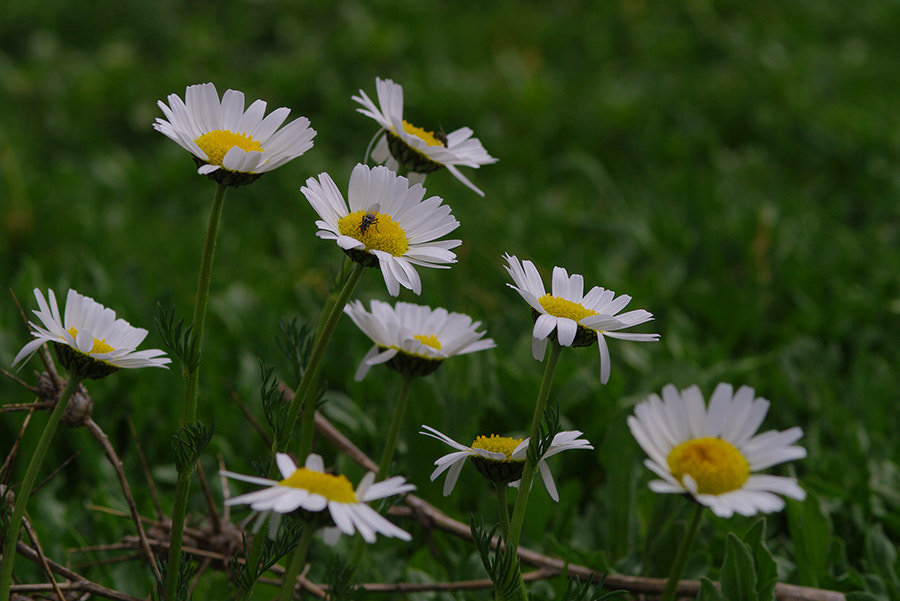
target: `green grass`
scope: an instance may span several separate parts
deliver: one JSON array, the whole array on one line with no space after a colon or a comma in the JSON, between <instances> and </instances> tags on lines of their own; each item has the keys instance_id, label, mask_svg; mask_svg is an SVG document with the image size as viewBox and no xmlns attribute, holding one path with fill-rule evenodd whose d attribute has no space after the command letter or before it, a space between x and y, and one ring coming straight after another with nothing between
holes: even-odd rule
<instances>
[{"instance_id":1,"label":"green grass","mask_svg":"<svg viewBox=\"0 0 900 601\"><path fill-rule=\"evenodd\" d=\"M200 417L219 426L205 465L214 473L216 452L237 472L266 451L229 396L232 387L259 415L257 357L291 374L275 343L281 316L315 319L341 257L333 244L315 238L315 214L298 190L307 178L327 170L343 190L376 127L349 100L360 88L373 95L376 75L404 85L407 118L430 129L471 126L498 163L466 174L487 194L482 200L444 172L428 176L428 193L442 195L461 222L459 262L451 271L422 270L423 295L399 298L468 313L483 322L499 348L478 358L460 358L416 384L396 469L418 484L421 495L458 517L495 511L473 470L448 500L428 478L431 461L445 450L414 433L425 422L463 441L481 432L527 431L541 370L530 354L530 315L501 268L504 251L533 260L547 277L555 264L585 275L586 282L633 295L632 305L654 312L658 345L611 341L612 379L601 387L596 348L563 353L554 391L567 426L583 430L599 451L560 457L553 466L563 497L558 508L536 489L525 544L548 548L556 540L623 572L665 574L665 544L647 553L644 540L660 513L684 511L683 502L655 497L624 422L634 404L669 382L711 390L719 380L750 385L773 403L766 428L803 427L808 458L794 465L801 482L819 502L835 540L819 573L796 568L786 513L769 517L769 530L786 581L877 593L898 567L867 532L877 524L891 546L900 541L900 454L894 433L900 316L898 170L900 17L889 3L687 2L661 5L635 0L587 5L573 2L416 3L364 2L93 3L57 2L11 3L0 8L0 281L30 311L33 288L78 289L150 331L149 347L162 345L153 325L156 302L189 316L212 185L197 175L188 154L152 129L156 101L205 80L308 116L319 133L309 154L227 196L215 266L201 380ZM165 499L172 500L171 437L181 410L181 382L178 368L162 373L122 373L91 385L96 419L120 450L145 512L152 513L126 417L134 422ZM71 547L117 540L129 523L86 508L87 504L122 507L115 480L86 432L60 430L50 463L81 454L35 498L32 512L51 557ZM339 326L324 369L334 399L326 410L365 451L377 456L397 380L382 368L356 384L351 375L370 343L346 319ZM472 549L434 535L438 559L421 549L384 578L481 578ZM7 366L28 337L10 296L0 304L0 364ZM696 565L720 565L727 530L745 530L749 522L708 520ZM149 580L116 566L91 572L98 580L144 595ZM366 273L356 298L388 300L379 274ZM21 422L21 414L3 414L0 439L11 442ZM6 381L3 402L28 402L30 395ZM409 550L388 543L382 563ZM25 448L33 447L37 430L30 428ZM30 380L34 360L19 375Z\"/></svg>"}]
</instances>

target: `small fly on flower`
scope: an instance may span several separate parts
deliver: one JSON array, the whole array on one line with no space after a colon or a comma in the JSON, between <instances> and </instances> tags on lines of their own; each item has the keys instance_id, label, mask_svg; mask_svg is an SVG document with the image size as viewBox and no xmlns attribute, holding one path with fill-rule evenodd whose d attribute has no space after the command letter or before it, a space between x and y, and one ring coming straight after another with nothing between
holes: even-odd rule
<instances>
[{"instance_id":1,"label":"small fly on flower","mask_svg":"<svg viewBox=\"0 0 900 601\"><path fill-rule=\"evenodd\" d=\"M369 227L377 223L378 219L379 219L377 215L380 209L380 203L374 203L366 210L366 214L363 216L358 229L361 235L364 235Z\"/></svg>"},{"instance_id":2,"label":"small fly on flower","mask_svg":"<svg viewBox=\"0 0 900 601\"><path fill-rule=\"evenodd\" d=\"M436 139L446 148L448 145L448 138L441 127L441 130L433 134Z\"/></svg>"}]
</instances>

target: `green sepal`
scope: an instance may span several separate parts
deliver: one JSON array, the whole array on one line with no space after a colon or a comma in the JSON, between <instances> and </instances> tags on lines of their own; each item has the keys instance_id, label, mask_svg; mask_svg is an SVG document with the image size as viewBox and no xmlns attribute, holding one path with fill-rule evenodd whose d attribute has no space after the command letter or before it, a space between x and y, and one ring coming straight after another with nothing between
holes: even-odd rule
<instances>
[{"instance_id":1,"label":"green sepal","mask_svg":"<svg viewBox=\"0 0 900 601\"><path fill-rule=\"evenodd\" d=\"M591 329L577 324L577 329L575 337L571 345L573 347L587 347L597 343L598 332ZM557 329L554 329L548 337L548 340L558 343ZM533 321L537 320L541 313L532 308L531 311Z\"/></svg>"},{"instance_id":2,"label":"green sepal","mask_svg":"<svg viewBox=\"0 0 900 601\"><path fill-rule=\"evenodd\" d=\"M442 364L445 359L439 358L430 358L418 355L407 353L401 350L389 360L385 363L388 367L404 376L423 377L432 373L438 369ZM384 351L387 347L378 346L379 350Z\"/></svg>"},{"instance_id":3,"label":"green sepal","mask_svg":"<svg viewBox=\"0 0 900 601\"><path fill-rule=\"evenodd\" d=\"M496 460L476 455L470 455L469 459L478 472L487 479L492 482L502 484L506 484L521 479L525 464L525 460Z\"/></svg>"},{"instance_id":4,"label":"green sepal","mask_svg":"<svg viewBox=\"0 0 900 601\"><path fill-rule=\"evenodd\" d=\"M263 173L247 173L231 171L221 167L220 168L206 175L207 178L219 184L232 187L237 187L252 183L261 177ZM198 168L209 163L204 160L192 155L194 161Z\"/></svg>"},{"instance_id":5,"label":"green sepal","mask_svg":"<svg viewBox=\"0 0 900 601\"><path fill-rule=\"evenodd\" d=\"M110 363L92 358L90 355L81 352L65 343L53 342L53 346L59 361L66 369L70 376L76 376L83 379L100 379L118 371L118 367Z\"/></svg>"},{"instance_id":6,"label":"green sepal","mask_svg":"<svg viewBox=\"0 0 900 601\"><path fill-rule=\"evenodd\" d=\"M426 155L410 146L395 133L388 131L386 135L388 147L393 158L408 172L412 172L428 174L443 168L443 164L433 161Z\"/></svg>"}]
</instances>

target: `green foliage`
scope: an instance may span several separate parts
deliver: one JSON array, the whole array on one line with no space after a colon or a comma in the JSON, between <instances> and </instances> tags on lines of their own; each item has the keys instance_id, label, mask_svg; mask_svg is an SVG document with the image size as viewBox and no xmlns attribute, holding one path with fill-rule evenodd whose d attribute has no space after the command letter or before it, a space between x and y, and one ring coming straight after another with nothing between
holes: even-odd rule
<instances>
[{"instance_id":1,"label":"green foliage","mask_svg":"<svg viewBox=\"0 0 900 601\"><path fill-rule=\"evenodd\" d=\"M191 580L195 573L197 566L195 562L186 560L184 557L179 566L179 572L177 582L177 588L174 599L178 601L191 601L192 597L190 590ZM156 579L156 585L151 591L151 596L154 601L160 601L165 598L166 586L166 577L169 566L167 562L157 560L158 575Z\"/></svg>"},{"instance_id":2,"label":"green foliage","mask_svg":"<svg viewBox=\"0 0 900 601\"><path fill-rule=\"evenodd\" d=\"M801 582L809 586L816 586L826 578L829 548L833 537L832 529L828 519L821 507L820 501L812 494L808 494L804 501L787 501L787 508L791 537L794 544L794 553L797 560L798 574Z\"/></svg>"},{"instance_id":3,"label":"green foliage","mask_svg":"<svg viewBox=\"0 0 900 601\"><path fill-rule=\"evenodd\" d=\"M299 544L304 524L289 514L280 518L280 523L276 536L272 539L268 538L264 540L258 562L253 567L236 557L229 562L229 568L238 589L243 592L250 590L262 575ZM245 537L242 537L244 559L248 556L249 548ZM255 536L267 536L266 530L262 529ZM269 519L274 519L271 515Z\"/></svg>"},{"instance_id":4,"label":"green foliage","mask_svg":"<svg viewBox=\"0 0 900 601\"><path fill-rule=\"evenodd\" d=\"M482 520L477 525L474 516L470 516L470 528L475 546L481 557L483 565L494 585L496 598L509 601L516 599L522 584L519 561L515 553L510 553L503 543L503 538L498 534L499 524L487 531ZM497 545L495 549L491 549L492 540L496 535Z\"/></svg>"},{"instance_id":5,"label":"green foliage","mask_svg":"<svg viewBox=\"0 0 900 601\"><path fill-rule=\"evenodd\" d=\"M544 411L543 419L539 422L538 427L537 436L530 439L527 451L527 455L529 462L533 465L537 465L540 460L550 448L555 437L561 431L560 422L559 403L549 403Z\"/></svg>"},{"instance_id":6,"label":"green foliage","mask_svg":"<svg viewBox=\"0 0 900 601\"><path fill-rule=\"evenodd\" d=\"M603 593L602 589L607 575L604 573L592 596L588 597L588 595L591 591L591 582L587 581L582 585L574 580L569 580L565 591L559 601L585 601L586 599L590 601L606 601L615 597L626 594L626 591L614 591Z\"/></svg>"},{"instance_id":7,"label":"green foliage","mask_svg":"<svg viewBox=\"0 0 900 601\"><path fill-rule=\"evenodd\" d=\"M216 424L214 420L209 428L199 421L182 425L172 439L172 446L175 453L175 465L179 474L193 471L200 456L211 440L216 430Z\"/></svg>"},{"instance_id":8,"label":"green foliage","mask_svg":"<svg viewBox=\"0 0 900 601\"><path fill-rule=\"evenodd\" d=\"M184 317L179 318L175 323L175 308L166 309L157 303L157 313L155 317L157 328L166 350L180 360L187 371L196 369L200 360L199 348L196 341L191 335L192 326L184 326Z\"/></svg>"},{"instance_id":9,"label":"green foliage","mask_svg":"<svg viewBox=\"0 0 900 601\"><path fill-rule=\"evenodd\" d=\"M331 563L328 570L328 582L329 586L328 599L331 601L356 601L364 598L365 592L353 578L354 569L339 557L336 556Z\"/></svg>"},{"instance_id":10,"label":"green foliage","mask_svg":"<svg viewBox=\"0 0 900 601\"><path fill-rule=\"evenodd\" d=\"M540 374L530 352L530 309L507 287L499 256L506 251L534 260L546 276L555 264L634 298L632 305L653 311L661 341L653 345L611 340L612 376L607 387L598 385L596 348L563 353L554 388L563 428L581 429L599 453L565 454L552 466L566 509L533 496L525 545L544 547L548 532L618 572L659 576L667 571L685 502L647 491L648 473L623 421L634 404L667 382L711 390L718 380L750 385L773 402L765 428L803 427L808 459L796 464L808 500L769 520L767 544L788 582L838 587L851 598L890 597L895 568L883 548L900 544L900 447L894 434L900 287L900 206L897 202L900 117L900 17L891 2L813 2L561 3L283 2L172 3L51 0L0 4L0 283L26 300L32 288L76 289L111 307L136 327L149 327L156 303L171 309L170 334L154 330L143 344L186 357L188 335L174 315L190 314L211 187L184 151L152 130L157 100L204 80L307 116L319 132L312 152L228 196L217 251L201 369L199 419L219 425L210 447L238 466L270 452L229 398L257 399L260 362L277 362L280 314L313 324L343 259L332 243L315 239L314 213L297 191L306 178L327 170L342 189L376 128L349 100L360 88L373 95L375 76L390 77L404 85L408 119L432 129L470 126L499 163L464 173L487 193L479 199L443 171L427 176L428 193L443 196L461 222L459 261L450 271L422 273L423 295L400 298L469 313L484 323L498 350L453 361L415 385L409 423L398 449L397 468L425 499L457 517L494 509L468 469L449 499L428 478L437 454L414 437L420 422L450 434L525 429ZM119 451L143 515L154 510L136 446L140 442L165 507L175 481L168 437L183 400L178 369L141 373L122 370L92 389L96 419ZM35 526L50 557L134 534L127 521L94 506L125 510L114 474L84 430L72 430L55 440L48 465L81 454L34 497ZM329 384L327 414L366 452L376 457L393 375L374 368L361 383L351 375L371 343L344 319L326 358L323 377ZM687 571L695 578L722 564L730 532L749 526L738 517L704 527ZM434 555L416 548L417 573L466 579L470 547L436 539ZM29 336L12 302L0 302L0 364L7 366ZM137 596L147 594L146 569L124 565L84 570ZM389 540L372 561L389 574L408 548ZM6 452L18 434L24 414L4 413L0 429ZM379 275L364 276L357 297L387 299ZM4 402L29 402L33 396L3 379ZM294 362L272 373L285 381L297 380ZM21 448L33 448L37 431L29 426ZM192 520L204 510L199 496L192 500ZM93 552L71 552L80 560L106 558ZM22 579L41 571L23 562ZM17 374L28 381L36 359Z\"/></svg>"}]
</instances>

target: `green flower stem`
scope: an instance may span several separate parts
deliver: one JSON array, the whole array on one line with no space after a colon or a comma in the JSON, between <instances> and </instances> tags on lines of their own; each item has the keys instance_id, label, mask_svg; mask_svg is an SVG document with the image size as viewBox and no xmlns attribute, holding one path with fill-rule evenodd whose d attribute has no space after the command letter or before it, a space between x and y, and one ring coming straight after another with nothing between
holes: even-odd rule
<instances>
[{"instance_id":1,"label":"green flower stem","mask_svg":"<svg viewBox=\"0 0 900 601\"><path fill-rule=\"evenodd\" d=\"M507 498L507 493L508 483L498 482L493 483L498 506L498 512L502 534L504 541L508 541L509 537L509 532L510 522Z\"/></svg>"},{"instance_id":2,"label":"green flower stem","mask_svg":"<svg viewBox=\"0 0 900 601\"><path fill-rule=\"evenodd\" d=\"M191 333L191 339L195 341L198 361L201 350L209 298L209 291L216 245L218 228L221 217L227 186L217 183L209 220L208 228L201 261ZM185 390L183 423L187 424L196 420L199 376L199 362L192 365L186 364L184 370Z\"/></svg>"},{"instance_id":3,"label":"green flower stem","mask_svg":"<svg viewBox=\"0 0 900 601\"><path fill-rule=\"evenodd\" d=\"M262 522L257 529L257 533L253 538L250 551L245 558L245 565L248 572L252 570L255 573L259 563L264 543L268 532L270 515L266 515ZM241 601L245 601L251 598L255 584L254 580L247 589L242 591L240 598Z\"/></svg>"},{"instance_id":4,"label":"green flower stem","mask_svg":"<svg viewBox=\"0 0 900 601\"><path fill-rule=\"evenodd\" d=\"M16 547L27 504L43 461L59 422L69 401L81 380L79 376L70 374L69 379L54 408L46 425L26 471L24 479L18 490L13 512L4 534L3 557L0 566L0 600L9 601L13 566L16 554Z\"/></svg>"},{"instance_id":5,"label":"green flower stem","mask_svg":"<svg viewBox=\"0 0 900 601\"><path fill-rule=\"evenodd\" d=\"M673 561L660 601L674 601L676 597L679 582L684 573L685 567L698 532L703 512L705 507L697 502L693 516L680 546Z\"/></svg>"},{"instance_id":6,"label":"green flower stem","mask_svg":"<svg viewBox=\"0 0 900 601\"><path fill-rule=\"evenodd\" d=\"M375 482L383 480L388 475L394 453L395 452L402 424L408 403L413 377L414 376L404 374L397 397L385 444L379 464Z\"/></svg>"},{"instance_id":7,"label":"green flower stem","mask_svg":"<svg viewBox=\"0 0 900 601\"><path fill-rule=\"evenodd\" d=\"M196 361L186 360L183 372L185 387L183 424L190 424L196 420L199 383L199 363L209 299L209 292L219 224L221 218L227 186L217 183L212 206L201 260L191 333L191 338L196 350ZM195 468L191 464L178 474L173 512L168 562L165 601L172 601L176 595L181 555L181 550L184 525L190 489L190 482Z\"/></svg>"},{"instance_id":8,"label":"green flower stem","mask_svg":"<svg viewBox=\"0 0 900 601\"><path fill-rule=\"evenodd\" d=\"M517 552L527 504L536 467L530 460L526 460L513 511L508 542L508 547L513 553ZM545 368L535 408L530 434L532 440L539 436L539 429L547 404L554 374L559 356L562 348L555 340L551 340L549 344L548 353L545 360Z\"/></svg>"},{"instance_id":9,"label":"green flower stem","mask_svg":"<svg viewBox=\"0 0 900 601\"><path fill-rule=\"evenodd\" d=\"M393 456L396 449L400 431L408 403L409 395L414 376L404 374L397 397L386 441L376 475L375 482L381 481L388 475ZM351 569L355 570L359 563L366 548L366 544L363 537L356 535L347 564Z\"/></svg>"},{"instance_id":10,"label":"green flower stem","mask_svg":"<svg viewBox=\"0 0 900 601\"><path fill-rule=\"evenodd\" d=\"M296 422L302 409L306 408L302 415L300 448L298 456L299 465L303 466L312 449L314 429L315 406L308 406L309 401L314 398L317 387L319 369L330 339L349 299L366 268L359 263L355 263L343 286L337 294L333 304L329 298L321 317L317 336L299 384L291 401L287 418L287 424L280 439L276 440L276 452L283 452L286 448Z\"/></svg>"},{"instance_id":11,"label":"green flower stem","mask_svg":"<svg viewBox=\"0 0 900 601\"><path fill-rule=\"evenodd\" d=\"M290 601L293 597L293 592L296 585L297 577L305 563L310 545L316 530L311 524L305 524L298 545L289 552L284 575L282 586L279 597L279 601Z\"/></svg>"},{"instance_id":12,"label":"green flower stem","mask_svg":"<svg viewBox=\"0 0 900 601\"><path fill-rule=\"evenodd\" d=\"M178 472L172 518L172 531L170 539L165 595L165 601L175 600L179 579L183 531L191 480L193 473L193 468L184 472Z\"/></svg>"}]
</instances>

